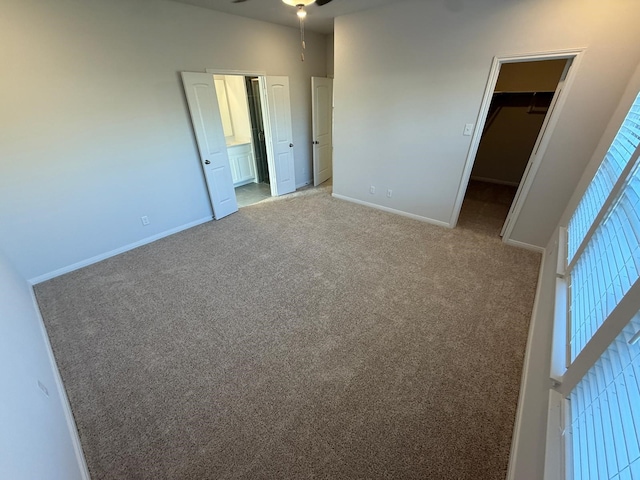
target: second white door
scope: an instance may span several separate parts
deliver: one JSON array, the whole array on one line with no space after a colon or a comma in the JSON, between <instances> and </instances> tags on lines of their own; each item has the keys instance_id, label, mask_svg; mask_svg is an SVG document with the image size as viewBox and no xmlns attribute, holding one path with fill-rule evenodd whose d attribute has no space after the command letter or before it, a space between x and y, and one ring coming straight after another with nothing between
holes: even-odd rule
<instances>
[{"instance_id":1,"label":"second white door","mask_svg":"<svg viewBox=\"0 0 640 480\"><path fill-rule=\"evenodd\" d=\"M333 108L332 79L319 77L312 77L312 123L313 145L313 163L314 185L317 186L332 177L332 118Z\"/></svg>"},{"instance_id":2,"label":"second white door","mask_svg":"<svg viewBox=\"0 0 640 480\"><path fill-rule=\"evenodd\" d=\"M272 159L269 163L269 173L271 180L272 195L281 195L295 191L296 187L294 161L291 110L288 77L279 77L269 76L264 78L264 95L263 102L266 106L267 114L265 119L267 136L266 134L268 156Z\"/></svg>"}]
</instances>

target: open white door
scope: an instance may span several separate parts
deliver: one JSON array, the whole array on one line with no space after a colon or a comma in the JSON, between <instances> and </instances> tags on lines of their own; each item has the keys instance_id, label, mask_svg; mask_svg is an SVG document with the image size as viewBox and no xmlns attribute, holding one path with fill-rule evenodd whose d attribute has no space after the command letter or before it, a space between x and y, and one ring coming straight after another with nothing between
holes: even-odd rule
<instances>
[{"instance_id":1,"label":"open white door","mask_svg":"<svg viewBox=\"0 0 640 480\"><path fill-rule=\"evenodd\" d=\"M215 219L220 219L238 210L220 113L215 88L213 75L204 73L181 72L188 105L210 197L213 208Z\"/></svg>"},{"instance_id":2,"label":"open white door","mask_svg":"<svg viewBox=\"0 0 640 480\"><path fill-rule=\"evenodd\" d=\"M267 106L265 120L267 147L267 154L272 160L269 164L269 174L271 181L272 195L276 196L292 192L296 189L293 147L291 112L289 88L289 77L270 77L264 77L263 103Z\"/></svg>"},{"instance_id":3,"label":"open white door","mask_svg":"<svg viewBox=\"0 0 640 480\"><path fill-rule=\"evenodd\" d=\"M314 187L331 178L332 174L332 129L333 79L318 77L312 77L312 124L313 146L313 161Z\"/></svg>"}]
</instances>

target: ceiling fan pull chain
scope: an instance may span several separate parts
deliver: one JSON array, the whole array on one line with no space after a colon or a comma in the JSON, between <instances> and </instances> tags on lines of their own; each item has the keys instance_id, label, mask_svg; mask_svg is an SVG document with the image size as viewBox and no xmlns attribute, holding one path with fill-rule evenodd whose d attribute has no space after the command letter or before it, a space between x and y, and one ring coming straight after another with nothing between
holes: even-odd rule
<instances>
[{"instance_id":1,"label":"ceiling fan pull chain","mask_svg":"<svg viewBox=\"0 0 640 480\"><path fill-rule=\"evenodd\" d=\"M301 61L304 62L304 52L306 48L305 36L304 27L304 18L301 17L300 20L301 41L302 50L301 55Z\"/></svg>"}]
</instances>

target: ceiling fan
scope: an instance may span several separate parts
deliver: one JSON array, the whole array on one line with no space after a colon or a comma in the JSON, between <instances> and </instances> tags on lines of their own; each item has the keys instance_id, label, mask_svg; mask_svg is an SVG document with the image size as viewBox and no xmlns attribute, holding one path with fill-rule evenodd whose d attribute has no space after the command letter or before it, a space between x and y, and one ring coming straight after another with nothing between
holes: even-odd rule
<instances>
[{"instance_id":1,"label":"ceiling fan","mask_svg":"<svg viewBox=\"0 0 640 480\"><path fill-rule=\"evenodd\" d=\"M311 5L309 4L315 3L320 6L330 3L333 0L282 0L285 4L298 7L299 5L306 6ZM232 0L232 3L243 3L249 0Z\"/></svg>"},{"instance_id":2,"label":"ceiling fan","mask_svg":"<svg viewBox=\"0 0 640 480\"><path fill-rule=\"evenodd\" d=\"M307 15L305 8L307 6L315 3L319 6L325 5L331 2L333 0L282 0L282 2L286 4L297 8L297 15L299 19L300 24L301 42L302 50L301 55L301 59L304 63L304 50L306 49L306 45L304 35L304 20ZM232 0L231 4L232 3L243 3L249 0Z\"/></svg>"}]
</instances>

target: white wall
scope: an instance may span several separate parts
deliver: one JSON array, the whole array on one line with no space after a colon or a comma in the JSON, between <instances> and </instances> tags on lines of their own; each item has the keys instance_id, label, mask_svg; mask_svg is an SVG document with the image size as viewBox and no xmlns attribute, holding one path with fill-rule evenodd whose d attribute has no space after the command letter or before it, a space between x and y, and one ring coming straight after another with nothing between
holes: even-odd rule
<instances>
[{"instance_id":1,"label":"white wall","mask_svg":"<svg viewBox=\"0 0 640 480\"><path fill-rule=\"evenodd\" d=\"M536 311L532 321L527 356L526 371L523 380L519 409L519 425L512 455L513 469L511 478L521 480L540 479L544 470L544 454L548 397L550 384L549 379L555 294L555 285L557 250L557 233L554 232L547 246ZM579 183L562 215L559 225L566 226L570 217L605 155L631 105L640 91L640 65L638 65L599 141L596 149L581 177Z\"/></svg>"},{"instance_id":2,"label":"white wall","mask_svg":"<svg viewBox=\"0 0 640 480\"><path fill-rule=\"evenodd\" d=\"M81 479L86 471L83 460L77 459L74 445L74 434L69 430L65 409L68 405L63 393L58 391L58 375L49 350L31 288L9 263L6 257L0 251L0 383L2 391L0 398L0 477L15 480L29 479L68 480ZM38 385L38 381L48 390L48 397Z\"/></svg>"},{"instance_id":3,"label":"white wall","mask_svg":"<svg viewBox=\"0 0 640 480\"><path fill-rule=\"evenodd\" d=\"M0 122L0 245L25 278L31 279L179 227L210 218L212 214L179 76L179 71L203 71L207 68L260 71L270 75L285 75L290 77L297 185L311 180L310 77L326 75L326 36L308 32L306 62L300 62L298 30L163 0L59 0L53 3L36 0L4 0L0 17L0 39L2 60ZM147 215L152 223L143 228L140 217Z\"/></svg>"},{"instance_id":4,"label":"white wall","mask_svg":"<svg viewBox=\"0 0 640 480\"><path fill-rule=\"evenodd\" d=\"M327 61L327 65L326 69L327 69L326 75L330 78L334 78L334 36L335 35L331 34L327 36L326 49Z\"/></svg>"},{"instance_id":5,"label":"white wall","mask_svg":"<svg viewBox=\"0 0 640 480\"><path fill-rule=\"evenodd\" d=\"M471 138L462 135L464 123L476 123L493 56L542 52L562 49L586 47L586 51L548 150L512 235L513 240L544 247L560 218L562 206L566 204L640 57L636 23L640 15L640 3L630 0L613 0L606 2L523 0L481 0L473 2L431 2L411 1L398 5L377 8L337 18L335 24L335 80L334 193L406 212L445 224L450 222ZM369 185L377 186L375 195L369 194ZM393 188L393 198L385 196L387 188Z\"/></svg>"}]
</instances>

